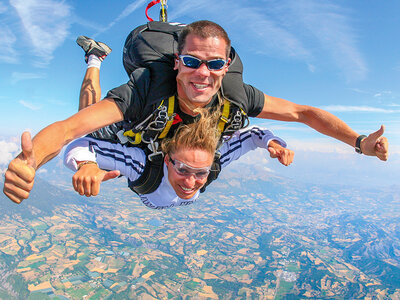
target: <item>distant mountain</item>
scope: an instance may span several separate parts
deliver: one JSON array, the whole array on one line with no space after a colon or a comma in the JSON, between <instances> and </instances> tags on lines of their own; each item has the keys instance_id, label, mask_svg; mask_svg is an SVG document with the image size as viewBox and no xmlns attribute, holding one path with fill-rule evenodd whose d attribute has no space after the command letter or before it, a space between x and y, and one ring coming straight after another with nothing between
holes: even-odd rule
<instances>
[{"instance_id":1,"label":"distant mountain","mask_svg":"<svg viewBox=\"0 0 400 300\"><path fill-rule=\"evenodd\" d=\"M16 204L10 200L1 192L0 197L0 206L3 212L5 212L9 215L16 214L24 218L36 218L40 216L52 216L54 208L64 205L83 205L82 197L75 193L55 186L38 177L35 181L34 187L29 198L20 204ZM0 178L0 182L1 190L3 189L4 182L4 178ZM90 205L90 202L85 202L85 204Z\"/></svg>"}]
</instances>

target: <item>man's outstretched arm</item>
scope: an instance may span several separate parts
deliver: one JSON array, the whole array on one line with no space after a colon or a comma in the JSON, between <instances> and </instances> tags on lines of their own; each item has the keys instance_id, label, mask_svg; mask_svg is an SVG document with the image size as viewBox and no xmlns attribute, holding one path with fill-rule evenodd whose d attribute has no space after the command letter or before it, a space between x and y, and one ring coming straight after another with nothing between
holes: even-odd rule
<instances>
[{"instance_id":1,"label":"man's outstretched arm","mask_svg":"<svg viewBox=\"0 0 400 300\"><path fill-rule=\"evenodd\" d=\"M113 100L109 99L105 99L80 111L66 120L53 123L45 128L36 135L32 141L23 133L22 142L22 151L9 165L8 169L5 174L5 180L3 192L14 202L19 203L24 199L27 199L32 188L36 170L42 165L49 161L59 153L62 147L74 139L87 134L108 125L123 120L123 114Z\"/></svg>"},{"instance_id":2,"label":"man's outstretched arm","mask_svg":"<svg viewBox=\"0 0 400 300\"><path fill-rule=\"evenodd\" d=\"M261 118L304 123L312 128L325 135L327 135L339 140L353 147L355 147L357 139L360 135L350 128L346 123L327 111L310 106L297 104L280 98L269 96L264 94L264 106L262 112L256 117ZM382 125L381 128L361 141L361 149L364 154L370 156L376 156L380 159L386 161L388 158L388 143L387 138L382 136L385 128Z\"/></svg>"}]
</instances>

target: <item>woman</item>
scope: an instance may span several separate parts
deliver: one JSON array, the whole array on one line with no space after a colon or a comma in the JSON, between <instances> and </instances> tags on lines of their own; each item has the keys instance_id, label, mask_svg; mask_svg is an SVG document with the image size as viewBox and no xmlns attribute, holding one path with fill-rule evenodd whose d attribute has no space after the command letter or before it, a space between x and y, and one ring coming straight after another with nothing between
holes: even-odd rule
<instances>
[{"instance_id":1,"label":"woman","mask_svg":"<svg viewBox=\"0 0 400 300\"><path fill-rule=\"evenodd\" d=\"M155 209L162 209L171 207L191 204L198 199L201 189L206 183L212 167L219 137L215 124L216 116L207 116L205 110L196 122L181 126L171 139L164 139L162 143L162 150L164 154L163 165L163 176L155 191L148 194L139 194L142 201L146 206ZM129 147L107 141L95 139L91 137L86 137L74 141L67 147L64 158L65 165L76 172L73 178L73 187L79 194L88 196L97 195L99 191L101 182L122 175L127 177L130 186L140 179L146 166L149 162L144 150L137 147ZM270 156L278 159L283 165L289 165L293 159L293 151L285 148L285 142L278 137L274 136L270 131L256 127L251 127L236 132L231 139L225 142L218 151L219 155L219 167L222 169L249 151L258 148L265 148L270 152Z\"/></svg>"}]
</instances>

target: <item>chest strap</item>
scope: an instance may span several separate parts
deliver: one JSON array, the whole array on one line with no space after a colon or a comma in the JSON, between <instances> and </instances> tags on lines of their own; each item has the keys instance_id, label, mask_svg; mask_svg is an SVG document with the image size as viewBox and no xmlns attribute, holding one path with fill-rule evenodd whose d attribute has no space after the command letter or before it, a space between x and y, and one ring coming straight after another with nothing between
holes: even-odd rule
<instances>
[{"instance_id":1,"label":"chest strap","mask_svg":"<svg viewBox=\"0 0 400 300\"><path fill-rule=\"evenodd\" d=\"M137 125L132 129L119 134L121 144L128 142L134 145L138 145L143 142L149 144L153 143L158 139L164 138L168 133L172 125L175 116L174 112L175 108L175 96L168 97L168 103L166 106L164 103L164 99L161 103L153 113L141 123Z\"/></svg>"}]
</instances>

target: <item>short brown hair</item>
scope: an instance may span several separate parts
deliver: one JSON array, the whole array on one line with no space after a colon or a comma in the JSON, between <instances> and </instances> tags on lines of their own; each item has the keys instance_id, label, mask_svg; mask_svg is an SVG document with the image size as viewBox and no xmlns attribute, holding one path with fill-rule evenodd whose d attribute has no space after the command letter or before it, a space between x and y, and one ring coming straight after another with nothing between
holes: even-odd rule
<instances>
[{"instance_id":1,"label":"short brown hair","mask_svg":"<svg viewBox=\"0 0 400 300\"><path fill-rule=\"evenodd\" d=\"M226 54L226 58L229 58L231 45L231 42L225 30L219 25L211 21L205 20L200 20L187 25L182 31L179 36L178 45L178 55L182 54L183 49L185 45L187 36L191 34L195 35L204 39L211 37L215 37L223 39L227 43Z\"/></svg>"},{"instance_id":2,"label":"short brown hair","mask_svg":"<svg viewBox=\"0 0 400 300\"><path fill-rule=\"evenodd\" d=\"M214 156L219 140L220 134L217 128L217 123L221 114L219 109L209 112L209 110L202 108L197 108L195 111L199 113L199 118L194 123L188 124L182 124L177 130L172 138L168 139L163 139L161 146L162 151L166 154L174 153L180 149L198 149L206 151Z\"/></svg>"}]
</instances>

